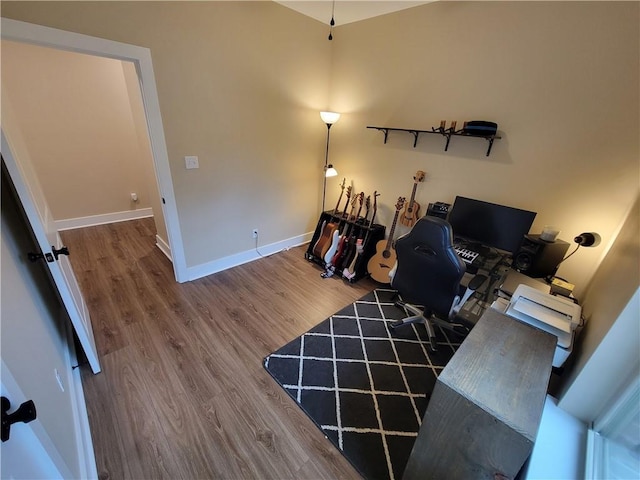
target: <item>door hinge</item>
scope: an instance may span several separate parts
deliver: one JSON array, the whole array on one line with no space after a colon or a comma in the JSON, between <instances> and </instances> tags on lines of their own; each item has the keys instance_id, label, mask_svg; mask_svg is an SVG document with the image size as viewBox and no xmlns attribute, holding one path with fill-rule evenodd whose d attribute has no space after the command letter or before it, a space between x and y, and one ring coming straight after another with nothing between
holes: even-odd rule
<instances>
[{"instance_id":1,"label":"door hinge","mask_svg":"<svg viewBox=\"0 0 640 480\"><path fill-rule=\"evenodd\" d=\"M51 263L55 261L53 254L48 252L43 254L44 253L38 253L28 252L27 255L28 259L32 262L35 262L41 259L45 259L48 263Z\"/></svg>"}]
</instances>

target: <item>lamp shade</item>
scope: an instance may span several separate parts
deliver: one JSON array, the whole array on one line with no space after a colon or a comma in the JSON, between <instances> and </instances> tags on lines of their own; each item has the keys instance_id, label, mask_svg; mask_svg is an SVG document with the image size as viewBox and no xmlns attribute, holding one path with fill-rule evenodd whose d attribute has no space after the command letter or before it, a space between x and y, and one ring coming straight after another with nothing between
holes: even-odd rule
<instances>
[{"instance_id":1,"label":"lamp shade","mask_svg":"<svg viewBox=\"0 0 640 480\"><path fill-rule=\"evenodd\" d=\"M340 117L340 113L323 111L319 113L323 122L329 125L336 123L339 119Z\"/></svg>"},{"instance_id":2,"label":"lamp shade","mask_svg":"<svg viewBox=\"0 0 640 480\"><path fill-rule=\"evenodd\" d=\"M333 177L338 175L338 174L337 170L332 166L334 165L329 164L327 167L325 174L325 177Z\"/></svg>"},{"instance_id":3,"label":"lamp shade","mask_svg":"<svg viewBox=\"0 0 640 480\"><path fill-rule=\"evenodd\" d=\"M584 247L594 247L599 245L601 241L601 238L599 234L595 232L586 232L582 233L574 238L574 242Z\"/></svg>"}]
</instances>

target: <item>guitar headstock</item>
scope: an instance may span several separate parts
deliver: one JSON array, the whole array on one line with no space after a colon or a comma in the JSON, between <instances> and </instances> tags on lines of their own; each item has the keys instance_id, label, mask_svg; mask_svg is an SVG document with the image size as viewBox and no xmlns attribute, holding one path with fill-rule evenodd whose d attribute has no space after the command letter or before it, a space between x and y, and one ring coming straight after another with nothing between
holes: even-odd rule
<instances>
[{"instance_id":1,"label":"guitar headstock","mask_svg":"<svg viewBox=\"0 0 640 480\"><path fill-rule=\"evenodd\" d=\"M346 178L343 178L343 180L340 186L342 192L344 192L345 187L346 183Z\"/></svg>"},{"instance_id":2,"label":"guitar headstock","mask_svg":"<svg viewBox=\"0 0 640 480\"><path fill-rule=\"evenodd\" d=\"M349 199L351 198L352 191L352 187L353 186L349 185L346 190L346 195L348 200Z\"/></svg>"},{"instance_id":3,"label":"guitar headstock","mask_svg":"<svg viewBox=\"0 0 640 480\"><path fill-rule=\"evenodd\" d=\"M353 208L355 208L358 202L358 200L360 196L361 195L357 194L356 195L355 194L351 200L351 204Z\"/></svg>"},{"instance_id":4,"label":"guitar headstock","mask_svg":"<svg viewBox=\"0 0 640 480\"><path fill-rule=\"evenodd\" d=\"M360 192L358 195L358 200L360 207L363 205L364 197L364 192Z\"/></svg>"},{"instance_id":5,"label":"guitar headstock","mask_svg":"<svg viewBox=\"0 0 640 480\"><path fill-rule=\"evenodd\" d=\"M424 171L418 170L413 178L414 178L415 183L418 183L423 181L426 175Z\"/></svg>"},{"instance_id":6,"label":"guitar headstock","mask_svg":"<svg viewBox=\"0 0 640 480\"><path fill-rule=\"evenodd\" d=\"M398 197L398 200L395 206L396 210L399 211L403 209L406 199L405 197Z\"/></svg>"},{"instance_id":7,"label":"guitar headstock","mask_svg":"<svg viewBox=\"0 0 640 480\"><path fill-rule=\"evenodd\" d=\"M370 202L371 196L369 196L371 195L367 196L365 202L366 214L365 218L367 217L370 210L371 204L371 200Z\"/></svg>"},{"instance_id":8,"label":"guitar headstock","mask_svg":"<svg viewBox=\"0 0 640 480\"><path fill-rule=\"evenodd\" d=\"M374 191L374 210L377 210L377 197L380 196L380 195L381 194L376 191Z\"/></svg>"}]
</instances>

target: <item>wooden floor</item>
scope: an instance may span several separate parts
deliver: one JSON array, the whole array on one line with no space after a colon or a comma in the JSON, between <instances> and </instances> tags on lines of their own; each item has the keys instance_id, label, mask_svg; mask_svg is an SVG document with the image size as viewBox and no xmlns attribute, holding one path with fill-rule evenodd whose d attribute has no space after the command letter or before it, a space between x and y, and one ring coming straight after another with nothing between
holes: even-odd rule
<instances>
[{"instance_id":1,"label":"wooden floor","mask_svg":"<svg viewBox=\"0 0 640 480\"><path fill-rule=\"evenodd\" d=\"M337 278L321 279L319 268L304 259L304 248L296 248L189 283L176 284L170 262L155 245L155 230L152 218L64 232L62 237L72 252L70 258L89 307L103 371L94 377L86 365L81 369L100 479L171 479L226 478L285 479L360 478L354 469L267 373L261 365L264 357L374 288L373 282L364 279L352 286Z\"/></svg>"}]
</instances>

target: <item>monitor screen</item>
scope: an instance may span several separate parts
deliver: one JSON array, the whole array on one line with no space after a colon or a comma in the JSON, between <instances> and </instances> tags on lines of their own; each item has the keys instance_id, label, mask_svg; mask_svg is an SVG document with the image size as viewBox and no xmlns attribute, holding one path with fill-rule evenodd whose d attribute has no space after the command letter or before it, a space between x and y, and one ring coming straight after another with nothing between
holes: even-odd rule
<instances>
[{"instance_id":1,"label":"monitor screen","mask_svg":"<svg viewBox=\"0 0 640 480\"><path fill-rule=\"evenodd\" d=\"M457 196L448 217L455 237L461 237L467 240L508 252L515 253L521 245L523 238L529 231L537 213L469 198Z\"/></svg>"}]
</instances>

